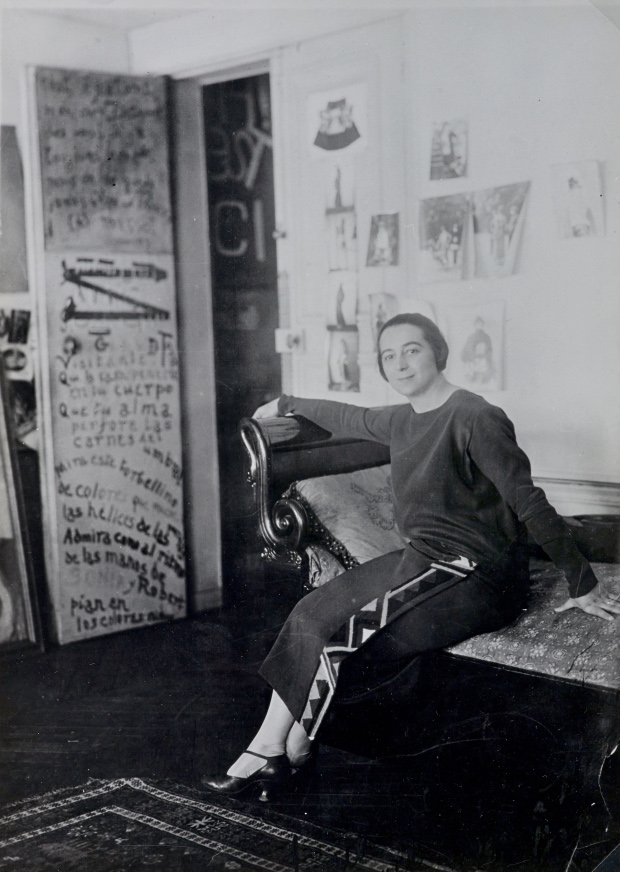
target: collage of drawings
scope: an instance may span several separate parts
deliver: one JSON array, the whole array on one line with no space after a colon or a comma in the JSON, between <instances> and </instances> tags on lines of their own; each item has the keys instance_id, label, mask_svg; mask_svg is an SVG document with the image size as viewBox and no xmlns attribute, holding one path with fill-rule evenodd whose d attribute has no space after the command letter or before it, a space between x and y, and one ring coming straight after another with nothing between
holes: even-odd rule
<instances>
[{"instance_id":1,"label":"collage of drawings","mask_svg":"<svg viewBox=\"0 0 620 872\"><path fill-rule=\"evenodd\" d=\"M325 160L325 223L327 258L326 299L328 342L328 388L335 391L360 391L358 315L358 226L355 205L355 155L367 149L368 125L365 85L359 83L308 97L307 139L312 160ZM419 284L486 278L503 278L516 272L531 182L525 181L469 192L458 192L420 200L417 270ZM601 163L591 160L552 166L552 185L558 232L561 238L601 236L605 234ZM500 388L500 369L488 358L493 342L483 327L496 322L497 345L501 345L501 304L488 303L484 312L470 310L463 338L460 379L495 389ZM469 175L468 123L464 118L434 123L430 138L429 181L464 179ZM371 215L365 267L386 267L399 265L399 213ZM377 292L370 295L371 326L374 342L383 323L399 310L396 296ZM485 361L466 361L471 343L482 349Z\"/></svg>"}]
</instances>

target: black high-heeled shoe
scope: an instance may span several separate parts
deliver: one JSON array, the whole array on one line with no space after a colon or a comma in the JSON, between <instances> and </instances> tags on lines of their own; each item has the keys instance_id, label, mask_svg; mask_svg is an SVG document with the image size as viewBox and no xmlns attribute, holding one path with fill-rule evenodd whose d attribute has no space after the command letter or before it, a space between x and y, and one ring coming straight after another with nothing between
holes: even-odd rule
<instances>
[{"instance_id":1,"label":"black high-heeled shoe","mask_svg":"<svg viewBox=\"0 0 620 872\"><path fill-rule=\"evenodd\" d=\"M201 785L212 791L225 795L236 795L252 788L262 788L258 800L266 802L270 801L289 778L292 770L286 754L269 757L247 750L244 753L266 760L265 765L247 777L240 777L227 775L219 777L203 776L200 781Z\"/></svg>"}]
</instances>

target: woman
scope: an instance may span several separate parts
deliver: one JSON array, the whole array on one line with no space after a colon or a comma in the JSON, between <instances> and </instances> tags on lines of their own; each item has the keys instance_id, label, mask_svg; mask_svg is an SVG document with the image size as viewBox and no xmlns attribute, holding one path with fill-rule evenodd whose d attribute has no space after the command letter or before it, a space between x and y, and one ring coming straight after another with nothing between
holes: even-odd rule
<instances>
[{"instance_id":1,"label":"woman","mask_svg":"<svg viewBox=\"0 0 620 872\"><path fill-rule=\"evenodd\" d=\"M620 606L603 593L590 566L575 547L567 527L547 501L543 491L532 483L529 460L516 443L513 426L503 411L477 395L449 383L443 374L448 356L446 340L431 320L419 314L402 314L385 322L378 339L378 363L381 374L408 402L374 411L331 401L303 400L285 396L256 410L256 419L297 412L337 435L348 435L390 444L396 522L409 545L346 572L304 597L291 612L260 672L274 690L268 712L255 738L222 778L203 778L204 786L223 793L235 793L255 785L263 786L262 800L295 768L309 759L314 738L332 698L337 679L353 675L363 684L365 676L392 675L417 656L499 628L513 620L525 606L528 581L526 539L527 530L565 574L570 596L557 612L575 607L609 621L620 613Z\"/></svg>"}]
</instances>

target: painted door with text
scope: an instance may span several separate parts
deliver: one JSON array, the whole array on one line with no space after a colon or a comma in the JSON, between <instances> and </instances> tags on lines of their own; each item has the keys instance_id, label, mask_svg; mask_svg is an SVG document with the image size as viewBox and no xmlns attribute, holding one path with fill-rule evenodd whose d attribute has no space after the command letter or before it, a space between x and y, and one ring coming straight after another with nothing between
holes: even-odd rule
<instances>
[{"instance_id":1,"label":"painted door with text","mask_svg":"<svg viewBox=\"0 0 620 872\"><path fill-rule=\"evenodd\" d=\"M42 388L44 533L55 637L62 643L186 616L186 595L176 306L168 166L166 93L163 79L39 68L35 77L43 238L42 265L37 281L40 334Z\"/></svg>"}]
</instances>

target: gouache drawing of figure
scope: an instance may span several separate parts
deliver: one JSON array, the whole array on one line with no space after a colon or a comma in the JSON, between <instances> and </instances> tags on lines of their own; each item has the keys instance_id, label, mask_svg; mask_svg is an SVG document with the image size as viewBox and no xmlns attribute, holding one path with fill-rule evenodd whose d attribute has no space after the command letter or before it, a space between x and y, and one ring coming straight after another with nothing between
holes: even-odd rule
<instances>
[{"instance_id":1,"label":"gouache drawing of figure","mask_svg":"<svg viewBox=\"0 0 620 872\"><path fill-rule=\"evenodd\" d=\"M326 215L327 251L328 269L333 270L348 270L355 269L357 265L357 231L355 210L351 209L344 210L330 210Z\"/></svg>"},{"instance_id":2,"label":"gouache drawing of figure","mask_svg":"<svg viewBox=\"0 0 620 872\"><path fill-rule=\"evenodd\" d=\"M398 300L395 295L381 292L370 295L371 316L370 316L373 341L375 345L382 328L385 323L398 312Z\"/></svg>"},{"instance_id":3,"label":"gouache drawing of figure","mask_svg":"<svg viewBox=\"0 0 620 872\"><path fill-rule=\"evenodd\" d=\"M344 98L328 102L326 108L320 112L320 128L313 143L324 150L340 150L350 145L360 137L360 133L353 118L354 107Z\"/></svg>"},{"instance_id":4,"label":"gouache drawing of figure","mask_svg":"<svg viewBox=\"0 0 620 872\"><path fill-rule=\"evenodd\" d=\"M585 161L576 163L558 165L553 168L553 188L559 234L565 238L577 238L603 236L605 232L604 219L604 201L601 174L601 166L598 161Z\"/></svg>"},{"instance_id":5,"label":"gouache drawing of figure","mask_svg":"<svg viewBox=\"0 0 620 872\"><path fill-rule=\"evenodd\" d=\"M434 126L431 148L431 167L430 176L431 180L459 178L467 175L468 128L467 121L462 120L440 122Z\"/></svg>"},{"instance_id":6,"label":"gouache drawing of figure","mask_svg":"<svg viewBox=\"0 0 620 872\"><path fill-rule=\"evenodd\" d=\"M339 160L332 164L327 162L325 169L325 205L327 214L345 211L352 211L355 206L355 175L354 166L351 161Z\"/></svg>"},{"instance_id":7,"label":"gouache drawing of figure","mask_svg":"<svg viewBox=\"0 0 620 872\"><path fill-rule=\"evenodd\" d=\"M399 252L399 213L372 215L366 266L390 266L398 264Z\"/></svg>"},{"instance_id":8,"label":"gouache drawing of figure","mask_svg":"<svg viewBox=\"0 0 620 872\"><path fill-rule=\"evenodd\" d=\"M579 237L592 235L594 230L594 217L586 201L583 188L579 180L572 176L568 181L568 212L570 228L573 236Z\"/></svg>"},{"instance_id":9,"label":"gouache drawing of figure","mask_svg":"<svg viewBox=\"0 0 620 872\"><path fill-rule=\"evenodd\" d=\"M486 384L493 380L496 374L496 370L493 358L493 346L491 338L484 328L484 321L482 317L476 317L474 324L474 332L468 336L461 352L461 359L465 365L465 373L467 380L473 384Z\"/></svg>"},{"instance_id":10,"label":"gouache drawing of figure","mask_svg":"<svg viewBox=\"0 0 620 872\"><path fill-rule=\"evenodd\" d=\"M515 272L525 218L525 208L530 182L525 182L474 192L472 199L472 224L474 237L475 277L501 277L510 275Z\"/></svg>"},{"instance_id":11,"label":"gouache drawing of figure","mask_svg":"<svg viewBox=\"0 0 620 872\"><path fill-rule=\"evenodd\" d=\"M325 160L346 155L347 159L351 155L366 151L368 135L367 100L367 86L365 82L358 82L334 86L328 90L308 94L306 105L306 132L310 155L313 160ZM346 197L342 191L343 205L346 205Z\"/></svg>"},{"instance_id":12,"label":"gouache drawing of figure","mask_svg":"<svg viewBox=\"0 0 620 872\"><path fill-rule=\"evenodd\" d=\"M432 198L420 202L420 248L418 266L418 276L420 282L461 280L464 275L466 240L470 206L468 194L459 194L444 197Z\"/></svg>"},{"instance_id":13,"label":"gouache drawing of figure","mask_svg":"<svg viewBox=\"0 0 620 872\"><path fill-rule=\"evenodd\" d=\"M330 272L327 278L325 289L325 307L327 314L326 323L328 327L337 328L355 328L358 304L358 289L357 275L354 271L338 270Z\"/></svg>"},{"instance_id":14,"label":"gouache drawing of figure","mask_svg":"<svg viewBox=\"0 0 620 872\"><path fill-rule=\"evenodd\" d=\"M334 391L359 391L359 364L358 360L359 344L359 335L356 328L341 330L329 330L328 375L328 389Z\"/></svg>"},{"instance_id":15,"label":"gouache drawing of figure","mask_svg":"<svg viewBox=\"0 0 620 872\"><path fill-rule=\"evenodd\" d=\"M462 386L486 392L502 390L504 317L504 303L500 301L492 301L473 305L452 307L447 317L447 322L452 345L455 352L448 361L448 367L452 378Z\"/></svg>"}]
</instances>

